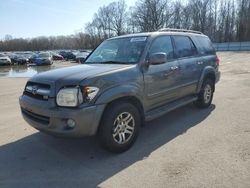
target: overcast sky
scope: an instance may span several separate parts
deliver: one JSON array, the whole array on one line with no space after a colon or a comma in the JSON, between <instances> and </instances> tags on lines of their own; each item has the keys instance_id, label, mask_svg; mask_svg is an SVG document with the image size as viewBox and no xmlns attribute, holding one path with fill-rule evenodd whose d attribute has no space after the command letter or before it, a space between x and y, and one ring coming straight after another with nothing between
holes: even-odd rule
<instances>
[{"instance_id":1,"label":"overcast sky","mask_svg":"<svg viewBox=\"0 0 250 188\"><path fill-rule=\"evenodd\" d=\"M24 38L29 38L39 36L63 35L67 35L72 34L79 30L83 29L86 23L92 20L93 14L97 11L100 6L106 5L115 0L0 0L0 39L3 39L6 34L12 35L12 37L17 38L23 37ZM126 4L129 6L133 6L136 0L126 0Z\"/></svg>"}]
</instances>

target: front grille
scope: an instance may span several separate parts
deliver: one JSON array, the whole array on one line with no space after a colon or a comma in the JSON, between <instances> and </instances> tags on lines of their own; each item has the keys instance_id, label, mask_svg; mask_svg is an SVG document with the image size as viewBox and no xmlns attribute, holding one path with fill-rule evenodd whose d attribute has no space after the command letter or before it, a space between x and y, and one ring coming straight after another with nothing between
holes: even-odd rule
<instances>
[{"instance_id":1,"label":"front grille","mask_svg":"<svg viewBox=\"0 0 250 188\"><path fill-rule=\"evenodd\" d=\"M23 108L21 110L23 114L34 121L35 121L42 124L48 125L50 121L50 118L49 117L40 115L29 111Z\"/></svg>"},{"instance_id":2,"label":"front grille","mask_svg":"<svg viewBox=\"0 0 250 188\"><path fill-rule=\"evenodd\" d=\"M23 94L28 96L34 98L41 100L48 100L50 93L50 85L46 84L32 82L28 82L25 87L25 89L23 93Z\"/></svg>"},{"instance_id":3,"label":"front grille","mask_svg":"<svg viewBox=\"0 0 250 188\"><path fill-rule=\"evenodd\" d=\"M43 97L45 96L38 94L34 94L30 92L26 91L24 91L23 94L28 96L34 98L41 100L49 100Z\"/></svg>"}]
</instances>

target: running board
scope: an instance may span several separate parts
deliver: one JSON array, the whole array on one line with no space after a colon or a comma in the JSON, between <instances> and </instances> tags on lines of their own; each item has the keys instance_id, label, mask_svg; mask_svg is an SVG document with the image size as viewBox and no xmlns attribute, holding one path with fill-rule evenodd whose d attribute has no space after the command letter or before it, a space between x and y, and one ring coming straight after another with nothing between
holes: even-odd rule
<instances>
[{"instance_id":1,"label":"running board","mask_svg":"<svg viewBox=\"0 0 250 188\"><path fill-rule=\"evenodd\" d=\"M188 97L184 97L186 98L179 99L166 105L150 111L147 113L146 114L146 121L149 121L159 117L167 113L180 107L184 106L197 100L199 98L196 96L190 96Z\"/></svg>"}]
</instances>

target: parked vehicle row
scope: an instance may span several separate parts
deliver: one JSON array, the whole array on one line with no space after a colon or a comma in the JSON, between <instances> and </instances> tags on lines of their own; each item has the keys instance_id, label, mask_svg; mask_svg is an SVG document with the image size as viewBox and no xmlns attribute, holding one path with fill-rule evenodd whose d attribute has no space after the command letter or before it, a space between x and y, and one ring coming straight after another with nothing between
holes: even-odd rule
<instances>
[{"instance_id":1,"label":"parked vehicle row","mask_svg":"<svg viewBox=\"0 0 250 188\"><path fill-rule=\"evenodd\" d=\"M0 65L15 65L13 64L22 65L30 64L41 65L49 65L53 64L53 61L61 60L70 60L74 62L80 63L84 63L86 57L90 54L91 50L70 50L72 51L66 50L62 50L60 51L56 51L36 52L10 52L0 53Z\"/></svg>"},{"instance_id":2,"label":"parked vehicle row","mask_svg":"<svg viewBox=\"0 0 250 188\"><path fill-rule=\"evenodd\" d=\"M91 50L81 50L79 51L60 51L59 54L66 60L72 60L78 63L84 63L84 62L86 58L91 52Z\"/></svg>"}]
</instances>

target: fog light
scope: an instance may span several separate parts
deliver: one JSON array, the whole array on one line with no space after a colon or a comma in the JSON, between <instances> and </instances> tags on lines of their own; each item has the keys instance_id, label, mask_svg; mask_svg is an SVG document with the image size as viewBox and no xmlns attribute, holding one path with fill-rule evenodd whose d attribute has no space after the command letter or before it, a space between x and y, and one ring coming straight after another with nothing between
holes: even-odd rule
<instances>
[{"instance_id":1,"label":"fog light","mask_svg":"<svg viewBox=\"0 0 250 188\"><path fill-rule=\"evenodd\" d=\"M69 119L68 118L67 123L68 128L74 128L76 124L74 120L73 119Z\"/></svg>"}]
</instances>

